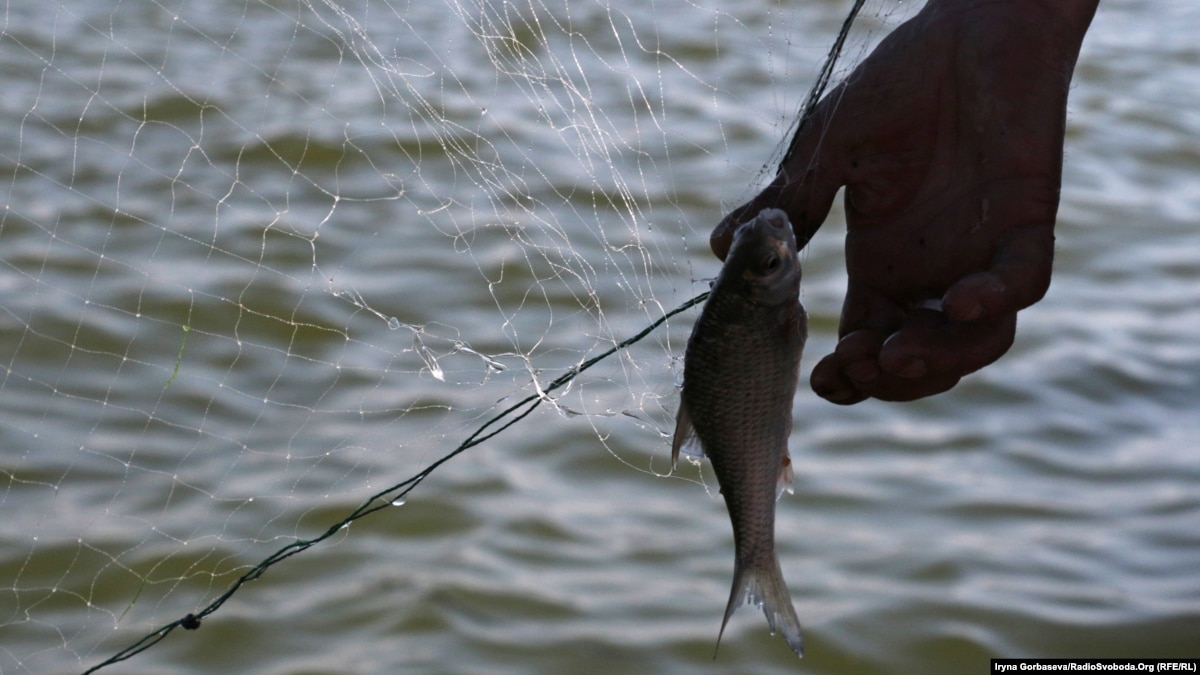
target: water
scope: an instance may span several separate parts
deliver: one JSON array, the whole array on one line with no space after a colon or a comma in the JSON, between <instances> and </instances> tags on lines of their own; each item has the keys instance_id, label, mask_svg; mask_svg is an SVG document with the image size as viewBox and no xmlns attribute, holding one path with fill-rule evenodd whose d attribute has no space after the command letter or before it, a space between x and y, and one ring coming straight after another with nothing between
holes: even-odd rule
<instances>
[{"instance_id":1,"label":"water","mask_svg":"<svg viewBox=\"0 0 1200 675\"><path fill-rule=\"evenodd\" d=\"M555 392L551 381L699 292L717 269L704 244L714 218L744 195L778 141L841 20L845 3L808 3L792 10L752 0L711 8L689 4L492 6L346 4L347 15L279 3L11 4L0 22L1 136L0 397L0 673L81 672L159 626L201 609L256 563L295 539L320 535L364 501L443 456L499 411L540 390L544 403L526 419L446 464L402 500L270 569L208 618L111 670L124 673L845 672L982 672L990 656L1194 656L1200 640L1200 417L1200 190L1200 103L1195 3L1105 0L1085 44L1072 93L1054 283L1046 300L1021 315L1017 343L1003 360L942 396L908 405L829 406L803 387L796 403L796 493L780 502L779 555L806 630L807 656L800 663L749 607L733 616L716 663L710 660L733 565L728 521L711 477L690 467L666 479L677 367L695 309ZM806 252L804 296L814 329L803 373L832 348L843 285L838 212ZM492 36L492 57L542 63L546 79L515 82L497 74L470 27ZM898 21L885 4L864 25ZM508 33L480 20L506 15Z\"/></svg>"}]
</instances>

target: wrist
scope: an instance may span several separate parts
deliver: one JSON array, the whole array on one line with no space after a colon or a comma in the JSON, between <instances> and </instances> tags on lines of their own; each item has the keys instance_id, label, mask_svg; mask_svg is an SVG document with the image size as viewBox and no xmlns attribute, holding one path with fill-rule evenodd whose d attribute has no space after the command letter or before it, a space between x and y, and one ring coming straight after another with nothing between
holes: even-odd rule
<instances>
[{"instance_id":1,"label":"wrist","mask_svg":"<svg viewBox=\"0 0 1200 675\"><path fill-rule=\"evenodd\" d=\"M945 12L968 12L985 9L997 10L997 5L1006 5L1014 11L1031 14L1051 24L1046 27L1062 32L1065 37L1070 36L1080 43L1087 30L1097 9L1100 0L1001 0L998 4L997 0L928 0L922 11Z\"/></svg>"},{"instance_id":2,"label":"wrist","mask_svg":"<svg viewBox=\"0 0 1200 675\"><path fill-rule=\"evenodd\" d=\"M1018 44L1043 56L1047 64L1062 64L1070 73L1079 54L1083 40L1098 6L1100 0L928 0L916 19L925 19L927 27L939 26L939 30L949 30L958 34L970 44L1006 50Z\"/></svg>"}]
</instances>

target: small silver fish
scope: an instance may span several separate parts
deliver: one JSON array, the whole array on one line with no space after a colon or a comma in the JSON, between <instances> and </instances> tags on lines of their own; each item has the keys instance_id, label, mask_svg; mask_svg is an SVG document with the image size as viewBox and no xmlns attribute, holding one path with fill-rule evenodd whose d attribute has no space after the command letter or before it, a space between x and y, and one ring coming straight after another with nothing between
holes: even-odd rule
<instances>
[{"instance_id":1,"label":"small silver fish","mask_svg":"<svg viewBox=\"0 0 1200 675\"><path fill-rule=\"evenodd\" d=\"M799 300L800 267L795 236L785 212L768 208L736 230L733 243L686 347L681 401L672 447L673 467L681 451L710 458L732 521L736 551L733 583L716 646L734 610L746 601L762 607L773 633L779 631L798 656L803 654L801 627L780 568L775 549L774 529L776 501L794 477L787 443L792 427L792 403L797 385L800 358L807 335L807 315Z\"/></svg>"}]
</instances>

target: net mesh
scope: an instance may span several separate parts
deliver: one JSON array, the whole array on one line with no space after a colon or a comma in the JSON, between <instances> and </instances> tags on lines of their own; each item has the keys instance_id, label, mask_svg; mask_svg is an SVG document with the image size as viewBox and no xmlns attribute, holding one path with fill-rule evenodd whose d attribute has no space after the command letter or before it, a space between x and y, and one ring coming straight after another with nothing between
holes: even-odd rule
<instances>
[{"instance_id":1,"label":"net mesh","mask_svg":"<svg viewBox=\"0 0 1200 675\"><path fill-rule=\"evenodd\" d=\"M583 425L612 458L637 470L663 471L687 319L661 320L701 292L716 266L706 248L707 228L771 173L850 3L644 3L528 1L179 1L5 3L0 22L0 53L7 90L0 103L0 288L2 455L0 459L0 672L84 669L215 611L239 584L318 541L354 536L341 525L403 497L439 459L471 446L540 405L568 425ZM839 77L908 9L890 0L875 0L855 27Z\"/></svg>"}]
</instances>

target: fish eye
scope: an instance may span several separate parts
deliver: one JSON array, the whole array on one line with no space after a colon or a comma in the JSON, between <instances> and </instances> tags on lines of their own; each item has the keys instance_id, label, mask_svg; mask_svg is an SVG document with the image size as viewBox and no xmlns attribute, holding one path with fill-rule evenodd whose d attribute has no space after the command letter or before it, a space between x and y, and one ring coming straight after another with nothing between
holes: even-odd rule
<instances>
[{"instance_id":1,"label":"fish eye","mask_svg":"<svg viewBox=\"0 0 1200 675\"><path fill-rule=\"evenodd\" d=\"M763 269L768 273L776 271L780 264L780 259L776 254L772 253L767 256L763 261Z\"/></svg>"}]
</instances>

